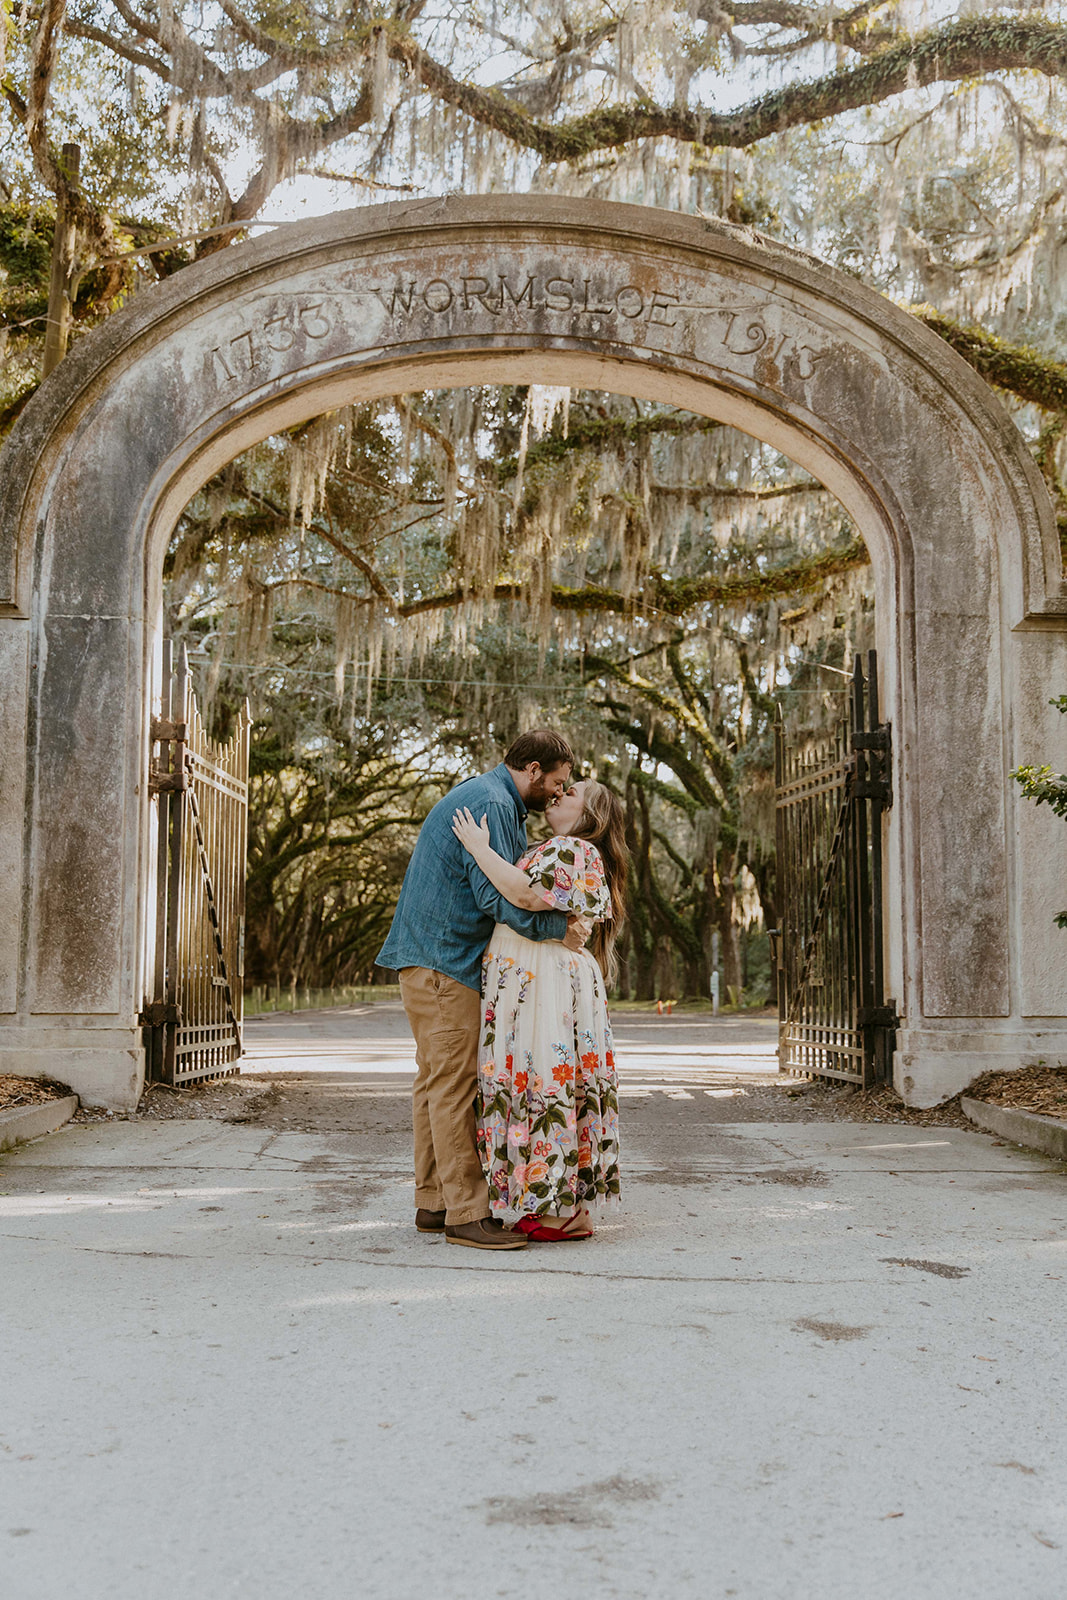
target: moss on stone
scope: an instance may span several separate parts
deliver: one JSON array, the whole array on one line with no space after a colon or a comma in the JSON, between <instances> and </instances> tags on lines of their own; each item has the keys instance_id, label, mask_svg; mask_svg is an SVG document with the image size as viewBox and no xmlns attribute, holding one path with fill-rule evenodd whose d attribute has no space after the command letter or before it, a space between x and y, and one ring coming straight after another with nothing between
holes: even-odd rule
<instances>
[{"instance_id":1,"label":"moss on stone","mask_svg":"<svg viewBox=\"0 0 1067 1600\"><path fill-rule=\"evenodd\" d=\"M1067 366L1044 355L1030 346L1012 344L979 327L962 325L931 307L918 307L913 313L956 350L971 366L991 383L1046 411L1067 413Z\"/></svg>"}]
</instances>

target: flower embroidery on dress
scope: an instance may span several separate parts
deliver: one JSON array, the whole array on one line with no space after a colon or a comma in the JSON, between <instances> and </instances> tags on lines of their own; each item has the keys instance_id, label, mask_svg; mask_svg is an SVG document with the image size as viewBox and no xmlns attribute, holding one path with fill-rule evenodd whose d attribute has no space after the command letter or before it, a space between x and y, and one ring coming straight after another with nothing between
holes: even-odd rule
<instances>
[{"instance_id":1,"label":"flower embroidery on dress","mask_svg":"<svg viewBox=\"0 0 1067 1600\"><path fill-rule=\"evenodd\" d=\"M600 921L613 915L602 857L596 847L581 839L561 835L555 836L525 853L517 863L540 891L547 907L569 913L578 912Z\"/></svg>"},{"instance_id":2,"label":"flower embroidery on dress","mask_svg":"<svg viewBox=\"0 0 1067 1600\"><path fill-rule=\"evenodd\" d=\"M530 942L506 928L497 927L483 962L483 1006L479 1056L478 1147L489 1183L492 1215L513 1223L523 1216L570 1213L578 1203L619 1196L618 1099L611 1029L600 970L589 952L570 952L558 942ZM613 915L601 857L587 841L559 836L528 852L519 862L549 907L602 920Z\"/></svg>"}]
</instances>

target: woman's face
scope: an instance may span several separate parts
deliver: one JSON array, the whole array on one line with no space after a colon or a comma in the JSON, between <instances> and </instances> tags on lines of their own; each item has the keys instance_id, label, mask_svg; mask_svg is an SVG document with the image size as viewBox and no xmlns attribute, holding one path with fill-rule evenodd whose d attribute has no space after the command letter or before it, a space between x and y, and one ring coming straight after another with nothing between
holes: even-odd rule
<instances>
[{"instance_id":1,"label":"woman's face","mask_svg":"<svg viewBox=\"0 0 1067 1600\"><path fill-rule=\"evenodd\" d=\"M580 821L584 808L585 781L580 781L570 787L559 797L547 805L545 813L548 824L553 834L560 835L572 833Z\"/></svg>"}]
</instances>

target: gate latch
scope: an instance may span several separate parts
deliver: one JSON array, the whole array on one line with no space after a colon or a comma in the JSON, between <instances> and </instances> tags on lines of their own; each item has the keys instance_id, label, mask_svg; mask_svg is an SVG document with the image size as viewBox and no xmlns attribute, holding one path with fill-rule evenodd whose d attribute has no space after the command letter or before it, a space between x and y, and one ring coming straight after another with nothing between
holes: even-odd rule
<instances>
[{"instance_id":1,"label":"gate latch","mask_svg":"<svg viewBox=\"0 0 1067 1600\"><path fill-rule=\"evenodd\" d=\"M149 794L184 792L188 786L187 775L184 769L170 773L153 768L149 771Z\"/></svg>"},{"instance_id":2,"label":"gate latch","mask_svg":"<svg viewBox=\"0 0 1067 1600\"><path fill-rule=\"evenodd\" d=\"M139 1025L145 1027L157 1027L165 1024L172 1023L180 1026L182 1019L181 1007L174 1003L170 1003L162 1001L153 1001L146 1004L139 1017Z\"/></svg>"}]
</instances>

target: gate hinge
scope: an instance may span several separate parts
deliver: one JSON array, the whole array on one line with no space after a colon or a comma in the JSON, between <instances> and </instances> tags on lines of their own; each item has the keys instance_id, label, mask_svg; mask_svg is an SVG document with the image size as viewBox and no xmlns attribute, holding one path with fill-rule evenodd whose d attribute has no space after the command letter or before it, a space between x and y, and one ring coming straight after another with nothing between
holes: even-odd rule
<instances>
[{"instance_id":1,"label":"gate hinge","mask_svg":"<svg viewBox=\"0 0 1067 1600\"><path fill-rule=\"evenodd\" d=\"M148 786L150 794L182 792L188 787L187 775L184 769L172 773L162 772L151 768L149 775L149 781Z\"/></svg>"},{"instance_id":2,"label":"gate hinge","mask_svg":"<svg viewBox=\"0 0 1067 1600\"><path fill-rule=\"evenodd\" d=\"M851 742L853 750L870 750L881 751L888 750L891 745L891 727L888 723L869 731L854 731L851 736Z\"/></svg>"},{"instance_id":3,"label":"gate hinge","mask_svg":"<svg viewBox=\"0 0 1067 1600\"><path fill-rule=\"evenodd\" d=\"M155 1027L170 1023L180 1025L182 1020L181 1008L177 1004L160 1001L154 1001L146 1004L139 1017L139 1025L146 1027Z\"/></svg>"},{"instance_id":4,"label":"gate hinge","mask_svg":"<svg viewBox=\"0 0 1067 1600\"><path fill-rule=\"evenodd\" d=\"M894 1002L890 1001L884 1005L875 1007L859 1007L857 1019L860 1026L874 1026L894 1029L899 1026L899 1019Z\"/></svg>"},{"instance_id":5,"label":"gate hinge","mask_svg":"<svg viewBox=\"0 0 1067 1600\"><path fill-rule=\"evenodd\" d=\"M854 781L851 791L854 797L874 799L888 805L891 800L891 789L889 784L875 779Z\"/></svg>"},{"instance_id":6,"label":"gate hinge","mask_svg":"<svg viewBox=\"0 0 1067 1600\"><path fill-rule=\"evenodd\" d=\"M151 738L152 742L169 741L185 742L187 738L188 726L187 722L154 717L151 720Z\"/></svg>"},{"instance_id":7,"label":"gate hinge","mask_svg":"<svg viewBox=\"0 0 1067 1600\"><path fill-rule=\"evenodd\" d=\"M856 798L877 800L887 810L893 806L892 772L892 724L887 722L872 730L851 732L851 743L853 751L870 751L868 775L865 779L853 783L852 793Z\"/></svg>"}]
</instances>

